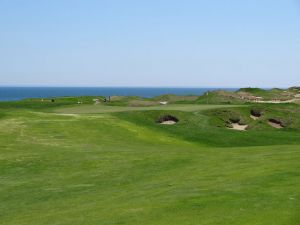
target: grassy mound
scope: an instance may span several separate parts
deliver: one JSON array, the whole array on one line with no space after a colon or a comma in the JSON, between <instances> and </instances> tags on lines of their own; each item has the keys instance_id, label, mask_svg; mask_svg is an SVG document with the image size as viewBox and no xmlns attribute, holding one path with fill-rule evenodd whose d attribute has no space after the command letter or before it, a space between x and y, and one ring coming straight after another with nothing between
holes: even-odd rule
<instances>
[{"instance_id":1,"label":"grassy mound","mask_svg":"<svg viewBox=\"0 0 300 225\"><path fill-rule=\"evenodd\" d=\"M129 121L143 127L147 127L160 132L163 132L176 138L205 145L221 147L238 146L255 146L281 144L300 144L300 118L298 113L299 107L296 106L288 107L291 112L287 113L285 108L281 106L272 107L270 106L265 106L264 109L266 112L260 120L255 121L250 118L251 107L220 109L213 109L202 112L191 112L169 111L168 114L172 115L179 119L180 121L176 127L165 127L157 126L154 121L158 118L165 115L166 112L156 111L149 111L125 112L114 114L121 119ZM269 126L268 121L269 117L273 117L276 116L287 122L285 128L280 131ZM225 128L230 127L230 122L237 122L242 125L247 124L247 132L239 133L227 129ZM293 117L293 122L289 121Z\"/></svg>"}]
</instances>

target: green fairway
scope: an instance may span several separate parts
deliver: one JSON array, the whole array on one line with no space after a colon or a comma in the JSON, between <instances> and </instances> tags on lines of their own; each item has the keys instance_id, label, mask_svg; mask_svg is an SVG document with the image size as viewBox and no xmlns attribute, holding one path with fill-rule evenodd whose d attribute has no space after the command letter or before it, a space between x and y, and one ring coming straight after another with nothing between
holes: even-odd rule
<instances>
[{"instance_id":1,"label":"green fairway","mask_svg":"<svg viewBox=\"0 0 300 225\"><path fill-rule=\"evenodd\" d=\"M230 107L234 107L236 106L228 105L207 105L185 104L173 104L171 105L154 106L140 107L117 106L95 105L83 105L77 106L65 107L58 109L55 110L55 112L60 113L80 114L89 113L105 113L114 112L135 111L140 111L161 110L170 110L189 111L187 112L193 111L197 111L211 109Z\"/></svg>"},{"instance_id":2,"label":"green fairway","mask_svg":"<svg viewBox=\"0 0 300 225\"><path fill-rule=\"evenodd\" d=\"M249 131L242 132L219 127L231 105L179 105L136 107L90 105L73 106L39 107L33 104L20 107L8 107L8 103L0 106L0 224L7 225L177 225L295 225L300 224L300 135L298 128L299 114L285 114L291 116L295 115L295 125L278 130L267 125L266 120L268 115L280 116L281 111L266 109L265 118L254 122L248 118L249 105L232 109L234 113L239 113L250 126ZM157 124L155 119L164 114L171 114L178 118L179 122L172 126ZM289 113L298 112L299 106L282 106L287 108Z\"/></svg>"}]
</instances>

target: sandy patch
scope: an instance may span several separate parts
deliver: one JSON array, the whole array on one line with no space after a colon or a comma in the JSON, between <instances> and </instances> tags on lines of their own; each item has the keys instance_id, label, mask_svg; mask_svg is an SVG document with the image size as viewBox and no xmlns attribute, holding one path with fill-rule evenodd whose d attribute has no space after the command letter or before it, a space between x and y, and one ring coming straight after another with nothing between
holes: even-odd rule
<instances>
[{"instance_id":1,"label":"sandy patch","mask_svg":"<svg viewBox=\"0 0 300 225\"><path fill-rule=\"evenodd\" d=\"M273 120L269 120L268 123L268 124L274 128L278 129L282 129L283 127L281 123Z\"/></svg>"},{"instance_id":2,"label":"sandy patch","mask_svg":"<svg viewBox=\"0 0 300 225\"><path fill-rule=\"evenodd\" d=\"M164 121L159 124L168 125L172 125L176 124L176 122L171 120L167 120L169 121Z\"/></svg>"},{"instance_id":3,"label":"sandy patch","mask_svg":"<svg viewBox=\"0 0 300 225\"><path fill-rule=\"evenodd\" d=\"M173 125L177 123L178 121L179 123L179 119L171 115L163 115L165 116L161 116L156 122L160 124L167 125Z\"/></svg>"},{"instance_id":4,"label":"sandy patch","mask_svg":"<svg viewBox=\"0 0 300 225\"><path fill-rule=\"evenodd\" d=\"M270 100L262 101L264 100L254 101L257 103L264 103L279 104L288 103L292 103L298 100L296 99L291 99L289 100Z\"/></svg>"},{"instance_id":5,"label":"sandy patch","mask_svg":"<svg viewBox=\"0 0 300 225\"><path fill-rule=\"evenodd\" d=\"M242 125L238 123L231 123L231 126L233 126L228 129L231 129L241 131L245 131L247 129L248 125Z\"/></svg>"}]
</instances>

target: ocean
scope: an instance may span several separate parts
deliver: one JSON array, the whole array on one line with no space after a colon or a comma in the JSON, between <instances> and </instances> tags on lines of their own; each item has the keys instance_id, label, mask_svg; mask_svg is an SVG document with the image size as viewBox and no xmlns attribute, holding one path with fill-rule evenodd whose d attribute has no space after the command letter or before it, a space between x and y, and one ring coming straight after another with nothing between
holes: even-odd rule
<instances>
[{"instance_id":1,"label":"ocean","mask_svg":"<svg viewBox=\"0 0 300 225\"><path fill-rule=\"evenodd\" d=\"M152 97L164 94L187 95L201 95L207 91L223 89L221 90L229 90L233 91L238 89L234 88L179 88L149 87L0 87L0 101L15 101L28 98L44 98L51 97L74 96L112 96L116 95L123 96L133 96L148 97Z\"/></svg>"}]
</instances>

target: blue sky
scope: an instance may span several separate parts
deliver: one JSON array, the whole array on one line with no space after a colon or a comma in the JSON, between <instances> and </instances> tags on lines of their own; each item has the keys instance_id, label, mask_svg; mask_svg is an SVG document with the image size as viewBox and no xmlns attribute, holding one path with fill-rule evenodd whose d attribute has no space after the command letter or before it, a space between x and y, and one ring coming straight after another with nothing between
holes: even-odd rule
<instances>
[{"instance_id":1,"label":"blue sky","mask_svg":"<svg viewBox=\"0 0 300 225\"><path fill-rule=\"evenodd\" d=\"M285 87L293 85L300 85L300 0L253 0L249 1L231 0L125 0L50 0L46 1L34 0L0 0L0 85L49 86L148 86L235 87L248 86L271 87Z\"/></svg>"}]
</instances>

